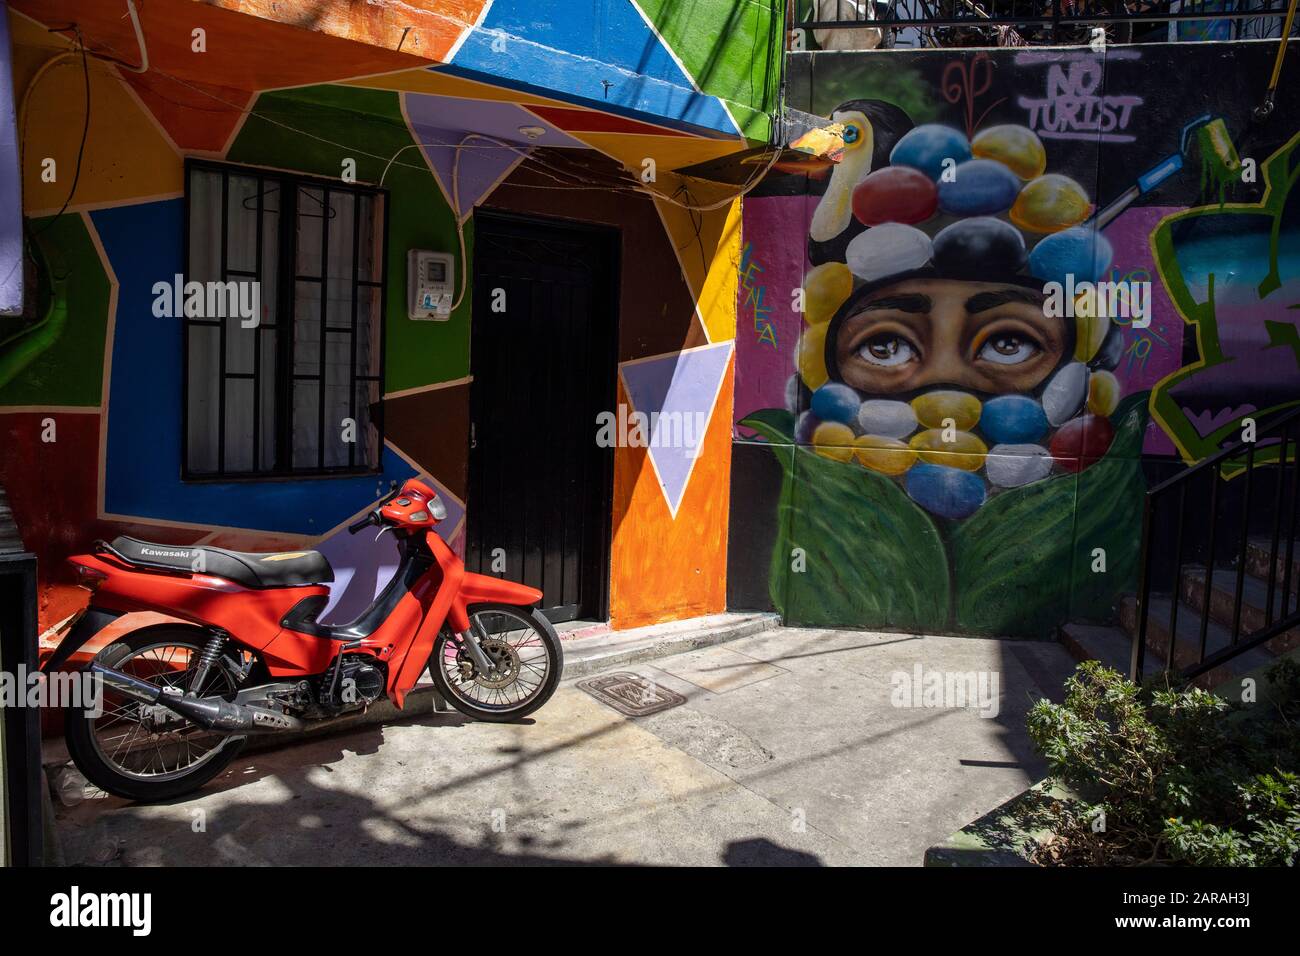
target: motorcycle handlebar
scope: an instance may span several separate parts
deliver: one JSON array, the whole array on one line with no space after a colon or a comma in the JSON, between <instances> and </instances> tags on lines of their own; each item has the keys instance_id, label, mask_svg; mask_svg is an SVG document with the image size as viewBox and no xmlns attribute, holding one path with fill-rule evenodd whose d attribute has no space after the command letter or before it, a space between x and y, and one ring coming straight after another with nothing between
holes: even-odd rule
<instances>
[{"instance_id":1,"label":"motorcycle handlebar","mask_svg":"<svg viewBox=\"0 0 1300 956\"><path fill-rule=\"evenodd\" d=\"M369 526L376 523L376 514L372 512L362 519L354 523L348 527L349 533L354 535Z\"/></svg>"},{"instance_id":2,"label":"motorcycle handlebar","mask_svg":"<svg viewBox=\"0 0 1300 956\"><path fill-rule=\"evenodd\" d=\"M380 500L376 507L362 519L348 526L349 533L354 535L369 526L381 524L379 510L383 505L399 496L401 490L395 487L390 493Z\"/></svg>"}]
</instances>

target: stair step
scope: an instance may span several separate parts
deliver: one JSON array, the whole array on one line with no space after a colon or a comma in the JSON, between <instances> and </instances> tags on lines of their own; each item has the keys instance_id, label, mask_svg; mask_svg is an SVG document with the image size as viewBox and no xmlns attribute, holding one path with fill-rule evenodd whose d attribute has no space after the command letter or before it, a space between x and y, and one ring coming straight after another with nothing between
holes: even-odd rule
<instances>
[{"instance_id":1,"label":"stair step","mask_svg":"<svg viewBox=\"0 0 1300 956\"><path fill-rule=\"evenodd\" d=\"M1060 642L1077 661L1095 660L1127 676L1129 672L1133 638L1118 627L1070 622L1062 627L1059 636ZM1144 676L1152 676L1160 673L1162 661L1149 653L1144 660Z\"/></svg>"},{"instance_id":2,"label":"stair step","mask_svg":"<svg viewBox=\"0 0 1300 956\"><path fill-rule=\"evenodd\" d=\"M1200 631L1201 620L1198 608L1180 601L1174 650L1174 667L1179 670L1194 666L1199 661ZM1169 645L1169 622L1172 609L1172 600L1170 595L1153 595L1149 607L1146 658L1153 658L1162 666L1167 657ZM1257 646L1199 677L1197 683L1203 686L1214 686L1236 675L1271 663L1275 656ZM1231 630L1212 618L1207 626L1205 654L1206 658L1231 645ZM1120 605L1120 620L1125 632L1131 637L1137 632L1137 596L1129 595L1122 599Z\"/></svg>"},{"instance_id":3,"label":"stair step","mask_svg":"<svg viewBox=\"0 0 1300 956\"><path fill-rule=\"evenodd\" d=\"M1265 607L1268 595L1267 582L1247 573L1243 579L1240 636L1247 636L1263 628L1266 621ZM1236 570L1216 568L1211 577L1210 614L1211 620L1223 624L1229 633L1233 626L1233 610L1237 578ZM1184 568L1180 589L1183 602L1193 608L1193 617L1198 619L1205 600L1205 569L1201 567ZM1300 627L1296 627L1265 643L1263 647L1278 656L1300 646ZM1280 615L1282 607L1282 592L1279 584L1274 590L1274 618ZM1296 602L1292 597L1288 609L1294 612Z\"/></svg>"},{"instance_id":4,"label":"stair step","mask_svg":"<svg viewBox=\"0 0 1300 956\"><path fill-rule=\"evenodd\" d=\"M1271 537L1261 537L1248 540L1247 549L1247 573L1258 578L1266 584L1269 572L1269 561L1273 545ZM1287 540L1285 536L1280 536L1276 564L1275 585L1280 596L1283 580L1285 575ZM1290 590L1292 594L1300 593L1300 542L1296 542L1292 550L1292 570L1290 582Z\"/></svg>"}]
</instances>

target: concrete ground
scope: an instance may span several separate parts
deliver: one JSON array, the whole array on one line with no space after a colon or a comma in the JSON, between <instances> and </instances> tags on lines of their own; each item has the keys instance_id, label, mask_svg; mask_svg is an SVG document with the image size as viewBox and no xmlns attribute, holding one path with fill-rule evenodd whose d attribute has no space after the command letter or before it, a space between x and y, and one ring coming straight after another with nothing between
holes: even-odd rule
<instances>
[{"instance_id":1,"label":"concrete ground","mask_svg":"<svg viewBox=\"0 0 1300 956\"><path fill-rule=\"evenodd\" d=\"M642 718L627 718L567 681L544 708L521 724L476 723L455 714L435 714L242 757L196 795L167 805L139 806L103 795L56 809L66 862L94 865L415 864L920 865L925 848L1022 790L1045 772L1024 731L1024 712L1040 696L1056 697L1074 662L1059 644L781 628L727 643L614 670L636 672L687 698L681 706ZM988 718L971 708L895 706L891 677L898 671L912 676L918 663L925 672L979 672L999 678L998 714Z\"/></svg>"}]
</instances>

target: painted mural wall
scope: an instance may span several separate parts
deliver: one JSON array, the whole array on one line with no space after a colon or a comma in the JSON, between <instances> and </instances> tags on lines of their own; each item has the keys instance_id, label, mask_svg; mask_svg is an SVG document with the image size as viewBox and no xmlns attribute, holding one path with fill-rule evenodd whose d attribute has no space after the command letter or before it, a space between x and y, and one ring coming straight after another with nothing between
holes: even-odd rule
<instances>
[{"instance_id":1,"label":"painted mural wall","mask_svg":"<svg viewBox=\"0 0 1300 956\"><path fill-rule=\"evenodd\" d=\"M580 219L602 220L551 178L521 179L528 158L559 150L628 171L655 157L665 184L675 168L711 160L748 145L739 129L699 129L675 112L677 100L606 112L585 108L560 87L544 94L520 89L507 76L499 87L408 55L184 0L159 0L141 12L152 65L143 75L126 68L135 40L117 12L70 0L24 3L9 11L15 88L23 103L23 198L31 237L50 266L49 292L37 306L41 321L19 320L0 337L0 473L26 546L41 559L41 628L52 627L85 602L62 569L63 558L122 532L170 544L209 544L245 550L318 547L337 574L325 620L349 621L382 589L398 560L393 544L343 532L393 482L416 474L437 485L450 514L439 530L457 548L463 547L469 437L470 295L445 322L413 322L405 314L407 249L459 250L458 225L472 263L473 212L509 181L515 206ZM389 195L382 464L376 475L269 481L182 480L182 328L152 312L154 283L183 271L184 162L187 156L334 178L353 161L357 183L383 184ZM628 403L644 413L677 408L706 415L712 424L701 452L685 460L672 450L621 448L616 453L611 618L623 627L723 608L731 388L740 216L738 202L703 214L634 194L615 197L639 225L623 234L631 285L625 283L619 378ZM651 60L678 64L703 54L676 53L645 20L618 41L659 50ZM76 20L95 55L83 62L68 33L49 29ZM650 273L637 258L653 243L665 260ZM196 23L204 29L208 53L196 57L189 38ZM726 115L721 99L697 90L694 99ZM86 83L92 103L81 149ZM57 160L58 176L42 176L46 158ZM534 71L533 84L553 79ZM663 307L646 309L647 294Z\"/></svg>"},{"instance_id":2,"label":"painted mural wall","mask_svg":"<svg viewBox=\"0 0 1300 956\"><path fill-rule=\"evenodd\" d=\"M1108 621L1135 584L1143 495L1149 483L1239 437L1242 419L1300 403L1300 112L1295 83L1283 83L1277 110L1266 122L1253 119L1277 50L1275 44L1206 44L1133 47L796 54L790 60L791 105L839 123L843 144L831 163L791 164L745 201L739 289L729 603L736 607L776 607L791 624L1042 636L1066 621Z\"/></svg>"}]
</instances>

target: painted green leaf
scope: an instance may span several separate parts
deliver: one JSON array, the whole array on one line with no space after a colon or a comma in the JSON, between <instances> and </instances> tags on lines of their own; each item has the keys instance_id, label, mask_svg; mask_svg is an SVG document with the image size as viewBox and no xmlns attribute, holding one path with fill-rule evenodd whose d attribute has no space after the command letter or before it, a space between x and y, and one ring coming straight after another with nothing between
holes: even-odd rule
<instances>
[{"instance_id":1,"label":"painted green leaf","mask_svg":"<svg viewBox=\"0 0 1300 956\"><path fill-rule=\"evenodd\" d=\"M780 528L772 562L770 581L773 601L788 622L801 626L873 626L930 631L946 629L951 579L943 543L934 522L906 496L892 480L857 465L829 460L792 443L793 416L776 410L764 410L740 422L766 438L783 466L784 479L778 512ZM791 571L792 551L797 547L804 551L804 571Z\"/></svg>"},{"instance_id":2,"label":"painted green leaf","mask_svg":"<svg viewBox=\"0 0 1300 956\"><path fill-rule=\"evenodd\" d=\"M1110 621L1115 619L1115 604L1118 594L1136 591L1141 542L1142 509L1147 486L1141 460L1142 443L1148 419L1148 391L1126 398L1111 417L1117 434L1112 447L1101 461L1078 476L1078 503L1075 532L1075 557L1070 614L1072 620ZM1106 569L1102 574L1091 570L1096 548L1104 548Z\"/></svg>"},{"instance_id":3,"label":"painted green leaf","mask_svg":"<svg viewBox=\"0 0 1300 956\"><path fill-rule=\"evenodd\" d=\"M1144 485L1139 458L1145 423L1146 392L1128 397L1112 417L1117 434L1104 459L1078 475L1063 475L996 495L981 510L954 530L952 541L956 592L955 625L961 631L1040 636L1070 617L1072 588L1083 590L1075 599L1091 608L1110 604L1116 592L1129 584L1131 565L1136 559L1133 537L1140 521ZM1095 546L1107 550L1108 574L1095 576L1086 562Z\"/></svg>"}]
</instances>

